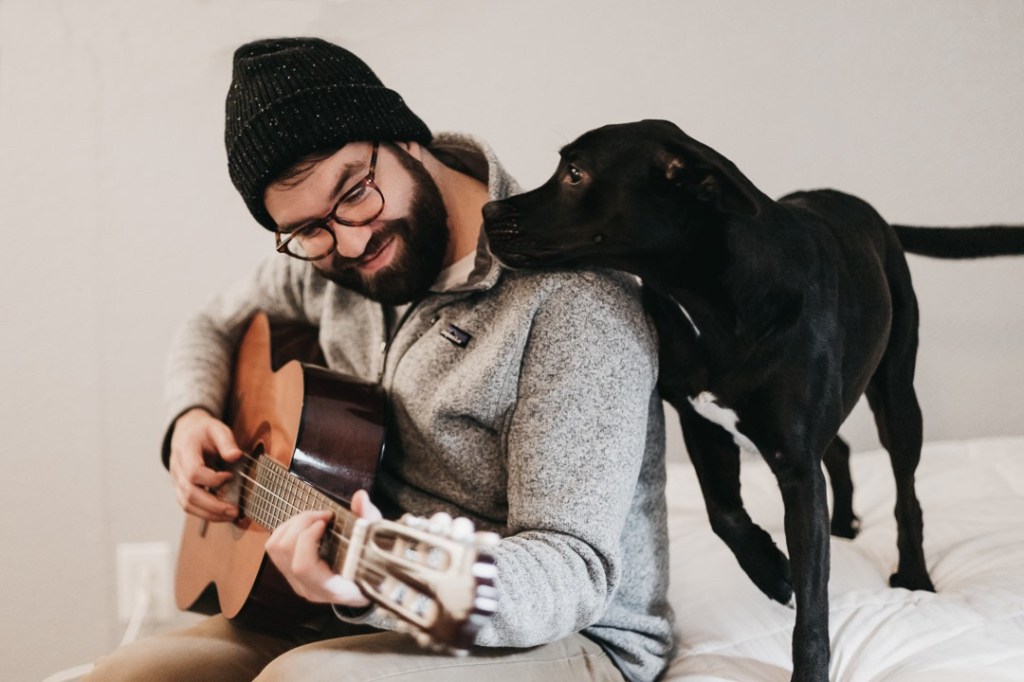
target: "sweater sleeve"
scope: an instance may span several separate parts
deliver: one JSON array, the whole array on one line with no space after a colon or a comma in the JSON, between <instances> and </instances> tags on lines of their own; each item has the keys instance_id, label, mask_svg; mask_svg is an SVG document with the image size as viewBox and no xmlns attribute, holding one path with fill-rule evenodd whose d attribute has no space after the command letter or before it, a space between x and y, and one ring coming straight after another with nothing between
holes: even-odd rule
<instances>
[{"instance_id":1,"label":"sweater sleeve","mask_svg":"<svg viewBox=\"0 0 1024 682\"><path fill-rule=\"evenodd\" d=\"M311 268L305 263L275 254L266 260L250 275L208 301L204 307L181 325L171 342L165 368L165 400L168 410L168 420L162 450L163 464L168 465L170 438L176 418L191 408L201 407L218 416L223 413L230 383L234 351L251 317L258 311L264 311L273 319L312 322L310 289L317 283L309 277Z\"/></svg>"},{"instance_id":2,"label":"sweater sleeve","mask_svg":"<svg viewBox=\"0 0 1024 682\"><path fill-rule=\"evenodd\" d=\"M642 310L633 281L584 272L581 277L566 281L537 312L522 359L517 404L508 428L508 534L494 553L499 573L500 605L491 627L482 631L477 643L488 646L531 646L555 640L587 627L601 617L621 578L620 538L636 492L647 439L648 410L657 375L655 337Z\"/></svg>"}]
</instances>

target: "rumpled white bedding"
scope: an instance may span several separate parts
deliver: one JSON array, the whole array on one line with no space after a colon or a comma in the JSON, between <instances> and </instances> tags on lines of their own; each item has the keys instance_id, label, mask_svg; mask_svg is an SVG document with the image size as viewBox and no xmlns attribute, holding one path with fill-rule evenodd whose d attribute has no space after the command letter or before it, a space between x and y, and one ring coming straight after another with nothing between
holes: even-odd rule
<instances>
[{"instance_id":1,"label":"rumpled white bedding","mask_svg":"<svg viewBox=\"0 0 1024 682\"><path fill-rule=\"evenodd\" d=\"M923 509L926 559L937 594L888 588L887 580L896 565L896 529L893 514L895 489L887 454L880 450L853 455L854 509L863 522L861 532L854 541L832 538L830 594L831 680L837 682L987 682L1024 680L1024 437L926 443L917 477L917 492ZM765 597L747 578L726 546L711 532L697 481L689 463L670 463L668 490L671 566L670 596L676 612L679 650L664 680L751 682L788 681L791 673L791 639L794 611ZM743 498L752 517L785 549L782 502L773 476L762 461L750 458L743 461Z\"/></svg>"}]
</instances>

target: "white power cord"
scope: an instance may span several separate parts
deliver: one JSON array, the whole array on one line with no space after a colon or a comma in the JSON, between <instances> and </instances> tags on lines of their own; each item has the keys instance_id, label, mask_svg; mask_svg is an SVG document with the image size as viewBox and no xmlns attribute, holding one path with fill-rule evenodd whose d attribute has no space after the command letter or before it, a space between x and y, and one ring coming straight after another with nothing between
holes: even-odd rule
<instances>
[{"instance_id":1,"label":"white power cord","mask_svg":"<svg viewBox=\"0 0 1024 682\"><path fill-rule=\"evenodd\" d=\"M49 676L42 682L66 682L71 680L75 680L92 671L94 667L94 663L89 663L69 668Z\"/></svg>"},{"instance_id":2,"label":"white power cord","mask_svg":"<svg viewBox=\"0 0 1024 682\"><path fill-rule=\"evenodd\" d=\"M134 606L132 613L126 626L124 634L118 648L122 647L134 641L142 627L152 602L152 594L154 585L155 573L151 565L143 567L137 590L133 600Z\"/></svg>"},{"instance_id":3,"label":"white power cord","mask_svg":"<svg viewBox=\"0 0 1024 682\"><path fill-rule=\"evenodd\" d=\"M133 602L134 607L125 629L125 631L118 648L122 647L134 641L142 627L152 601L152 592L154 576L154 572L149 565L142 569L142 573ZM75 680L88 673L95 667L95 663L87 663L68 668L53 674L44 679L43 682L67 682Z\"/></svg>"}]
</instances>

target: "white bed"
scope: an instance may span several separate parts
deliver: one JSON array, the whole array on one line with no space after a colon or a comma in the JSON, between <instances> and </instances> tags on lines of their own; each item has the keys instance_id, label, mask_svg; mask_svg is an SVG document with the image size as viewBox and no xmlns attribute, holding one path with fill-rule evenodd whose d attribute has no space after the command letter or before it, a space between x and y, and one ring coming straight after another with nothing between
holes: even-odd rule
<instances>
[{"instance_id":1,"label":"white bed","mask_svg":"<svg viewBox=\"0 0 1024 682\"><path fill-rule=\"evenodd\" d=\"M896 563L893 479L885 451L860 452L852 457L855 509L863 524L856 540L832 539L830 593L831 681L836 682L985 682L1024 680L1024 437L926 444L917 478L917 488L924 515L926 557L937 594L888 588L887 580ZM688 463L672 463L669 469L668 493L671 542L671 598L676 611L679 650L664 679L675 681L783 682L790 679L793 611L764 597L748 579L724 544L711 532L694 472ZM743 497L752 517L784 547L782 502L774 480L763 461L743 460Z\"/></svg>"}]
</instances>

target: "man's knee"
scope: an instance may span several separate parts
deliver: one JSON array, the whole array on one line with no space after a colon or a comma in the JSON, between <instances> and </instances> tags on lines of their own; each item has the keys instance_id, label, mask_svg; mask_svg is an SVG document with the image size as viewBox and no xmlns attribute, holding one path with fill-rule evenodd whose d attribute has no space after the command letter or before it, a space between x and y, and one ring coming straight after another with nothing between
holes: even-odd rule
<instances>
[{"instance_id":1,"label":"man's knee","mask_svg":"<svg viewBox=\"0 0 1024 682\"><path fill-rule=\"evenodd\" d=\"M366 635L339 637L298 647L278 657L265 667L256 682L289 682L295 680L313 681L326 680L333 682L359 682L380 677L380 665L387 665L383 658L422 653L413 646L410 637L391 632L378 632Z\"/></svg>"},{"instance_id":2,"label":"man's knee","mask_svg":"<svg viewBox=\"0 0 1024 682\"><path fill-rule=\"evenodd\" d=\"M206 680L221 682L250 682L268 662L289 647L287 643L272 637L239 631L223 618L213 617L190 627L144 638L120 648L97 660L94 670L82 679L89 682L178 682L185 680L200 682Z\"/></svg>"}]
</instances>

